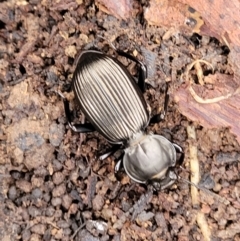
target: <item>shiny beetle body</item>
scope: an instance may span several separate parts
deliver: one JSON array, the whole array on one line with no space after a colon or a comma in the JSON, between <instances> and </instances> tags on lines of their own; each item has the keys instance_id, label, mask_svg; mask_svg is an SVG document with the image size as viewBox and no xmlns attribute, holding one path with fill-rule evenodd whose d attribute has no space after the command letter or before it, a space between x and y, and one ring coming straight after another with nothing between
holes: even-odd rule
<instances>
[{"instance_id":1,"label":"shiny beetle body","mask_svg":"<svg viewBox=\"0 0 240 241\"><path fill-rule=\"evenodd\" d=\"M77 100L83 113L91 124L72 125L70 119L68 102L64 99L66 115L70 126L74 131L83 132L87 132L96 130L106 138L111 144L120 144L124 145L123 167L130 178L139 183L147 183L151 182L157 189L163 189L173 184L177 178L173 171L177 157L176 152L182 152L181 148L167 140L165 137L158 135L146 134L145 130L151 120L147 105L143 95L146 72L145 66L139 61L132 56L120 51L116 51L120 54L126 56L140 65L140 71L138 84L123 64L116 59L98 51L90 50L84 52L79 56L76 69L73 76L72 86Z\"/></svg>"},{"instance_id":2,"label":"shiny beetle body","mask_svg":"<svg viewBox=\"0 0 240 241\"><path fill-rule=\"evenodd\" d=\"M147 106L142 94L135 80L121 63L115 59L96 51L88 51L81 54L73 78L73 89L81 109L87 118L100 133L111 143L116 144L120 144L131 139L134 134L139 132L147 127L149 119L149 115L147 110Z\"/></svg>"}]
</instances>

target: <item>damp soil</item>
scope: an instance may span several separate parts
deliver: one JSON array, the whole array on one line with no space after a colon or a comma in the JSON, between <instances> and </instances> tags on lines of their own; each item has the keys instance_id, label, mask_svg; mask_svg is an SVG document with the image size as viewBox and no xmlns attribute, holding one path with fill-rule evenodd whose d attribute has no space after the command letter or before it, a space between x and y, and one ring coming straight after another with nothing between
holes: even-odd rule
<instances>
[{"instance_id":1,"label":"damp soil","mask_svg":"<svg viewBox=\"0 0 240 241\"><path fill-rule=\"evenodd\" d=\"M143 21L141 12L128 21L119 20L98 10L91 0L79 5L76 1L31 1L4 1L0 3L0 70L0 240L78 240L82 241L131 240L203 240L203 234L196 221L196 213L200 211L204 214L211 233L211 240L240 240L240 161L240 147L234 135L226 128L206 128L187 118L179 112L178 106L173 100L173 94L182 84L181 76L192 61L210 53L212 57L209 62L215 65L215 71L228 75L232 74L231 66L228 65L228 49L216 39L209 36L187 35L161 27L149 26ZM162 135L183 148L185 153L185 161L176 170L179 176L187 180L191 178L189 167L189 146L192 142L188 137L186 128L190 125L195 127L197 139L194 143L197 147L202 186L229 201L224 203L207 192L201 191L201 200L198 206L192 205L190 185L179 180L171 187L163 191L149 193L147 186L135 183L123 172L119 178L114 172L115 161L119 153L102 161L98 160L99 155L108 151L111 146L99 133L79 134L74 132L68 127L61 98L56 92L61 90L71 103L72 115L75 123L86 121L76 104L70 87L75 65L74 61L82 50L94 47L119 59L136 78L138 71L136 64L116 54L107 42L111 42L118 48L132 54L148 66L147 90L144 96L151 109L153 115L163 111L165 90L167 83L170 96L167 113L163 122L148 126L147 131ZM142 6L136 4L134 11L138 12Z\"/></svg>"}]
</instances>

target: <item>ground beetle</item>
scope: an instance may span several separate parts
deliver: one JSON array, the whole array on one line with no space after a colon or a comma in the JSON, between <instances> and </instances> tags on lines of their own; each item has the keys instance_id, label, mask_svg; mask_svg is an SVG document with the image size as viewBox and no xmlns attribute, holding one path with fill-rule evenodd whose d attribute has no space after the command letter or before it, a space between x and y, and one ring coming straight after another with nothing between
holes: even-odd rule
<instances>
[{"instance_id":1,"label":"ground beetle","mask_svg":"<svg viewBox=\"0 0 240 241\"><path fill-rule=\"evenodd\" d=\"M151 183L158 190L168 187L176 181L177 177L173 170L176 164L177 152L183 153L181 147L171 142L161 135L146 134L145 130L149 123L153 123L162 119L160 114L150 118L150 114L143 96L145 89L145 80L147 77L147 70L144 64L131 55L120 50L115 49L118 54L126 57L139 65L138 83L122 63L115 58L95 50L91 50L83 51L78 58L76 69L73 76L72 87L81 110L83 112L90 123L73 125L71 122L69 104L62 94L66 115L69 125L73 131L84 133L96 130L106 138L108 142L116 145L109 153L104 156L105 158L116 151L120 145L124 145L123 167L131 179L139 183Z\"/></svg>"}]
</instances>

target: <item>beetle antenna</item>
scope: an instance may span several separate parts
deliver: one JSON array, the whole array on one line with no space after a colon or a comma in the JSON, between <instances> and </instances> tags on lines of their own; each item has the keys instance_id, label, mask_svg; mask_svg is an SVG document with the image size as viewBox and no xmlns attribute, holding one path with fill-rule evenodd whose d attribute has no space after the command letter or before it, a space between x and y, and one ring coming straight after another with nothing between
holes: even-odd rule
<instances>
[{"instance_id":1,"label":"beetle antenna","mask_svg":"<svg viewBox=\"0 0 240 241\"><path fill-rule=\"evenodd\" d=\"M178 180L191 185L202 191L207 194L211 196L218 201L225 204L226 205L227 205L231 202L225 198L224 198L217 194L209 190L194 183L190 181L179 176L178 175Z\"/></svg>"}]
</instances>

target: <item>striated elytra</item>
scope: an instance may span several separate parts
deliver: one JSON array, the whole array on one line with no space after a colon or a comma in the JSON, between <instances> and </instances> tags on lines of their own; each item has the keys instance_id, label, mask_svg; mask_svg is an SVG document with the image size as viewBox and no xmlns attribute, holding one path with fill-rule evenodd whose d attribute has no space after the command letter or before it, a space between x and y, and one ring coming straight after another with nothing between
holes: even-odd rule
<instances>
[{"instance_id":1,"label":"striated elytra","mask_svg":"<svg viewBox=\"0 0 240 241\"><path fill-rule=\"evenodd\" d=\"M148 134L144 131L149 124L162 120L161 115L156 115L151 118L143 94L145 90L145 80L147 76L147 71L145 66L133 56L119 50L116 50L118 54L126 57L139 64L139 77L137 82L122 63L115 58L98 51L92 50L88 50L81 53L78 59L76 69L73 76L72 87L81 110L85 115L87 119L90 123L72 125L68 101L63 96L65 110L69 125L74 131L84 133L96 130L107 139L107 141L115 145L115 148L105 156L105 158L113 153L118 149L120 145L124 146L123 166L126 172L132 180L141 183L152 183L156 189L163 189L173 184L177 178L174 169L177 157L176 153L179 152L183 154L181 147L171 142L161 135Z\"/></svg>"}]
</instances>

